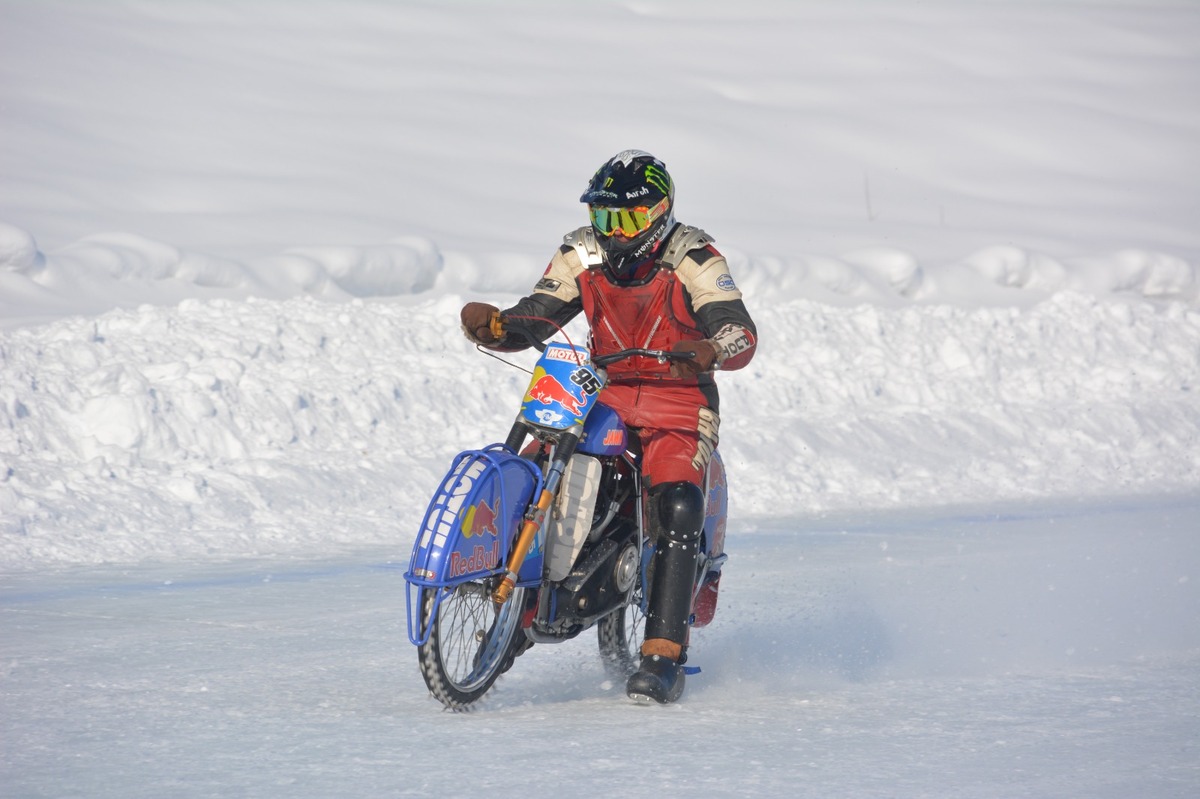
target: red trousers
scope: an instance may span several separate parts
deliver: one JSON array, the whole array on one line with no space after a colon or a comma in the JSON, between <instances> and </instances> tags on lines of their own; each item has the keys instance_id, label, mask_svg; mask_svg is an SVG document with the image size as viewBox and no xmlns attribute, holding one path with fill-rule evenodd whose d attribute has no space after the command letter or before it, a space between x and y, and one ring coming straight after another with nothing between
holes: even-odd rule
<instances>
[{"instance_id":1,"label":"red trousers","mask_svg":"<svg viewBox=\"0 0 1200 799\"><path fill-rule=\"evenodd\" d=\"M647 487L669 482L691 482L705 489L705 476L711 453L716 444L715 415L708 410L702 394L696 387L656 381L634 383L610 383L602 392L600 400L617 412L632 434L637 435L642 445L642 471ZM713 419L711 435L701 422L701 409Z\"/></svg>"}]
</instances>

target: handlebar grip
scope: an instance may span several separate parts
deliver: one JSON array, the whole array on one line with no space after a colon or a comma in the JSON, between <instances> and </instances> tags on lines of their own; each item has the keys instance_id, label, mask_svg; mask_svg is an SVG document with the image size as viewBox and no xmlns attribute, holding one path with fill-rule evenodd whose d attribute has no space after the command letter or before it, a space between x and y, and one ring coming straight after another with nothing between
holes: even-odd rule
<instances>
[{"instance_id":1,"label":"handlebar grip","mask_svg":"<svg viewBox=\"0 0 1200 799\"><path fill-rule=\"evenodd\" d=\"M498 310L491 313L488 325L490 331L496 340L503 338L506 331L506 324L507 320L501 314Z\"/></svg>"}]
</instances>

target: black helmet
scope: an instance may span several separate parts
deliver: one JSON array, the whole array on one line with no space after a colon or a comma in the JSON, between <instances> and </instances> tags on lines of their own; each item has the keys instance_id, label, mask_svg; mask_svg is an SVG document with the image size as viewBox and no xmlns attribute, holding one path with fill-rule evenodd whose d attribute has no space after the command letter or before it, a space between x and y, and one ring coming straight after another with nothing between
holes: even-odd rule
<instances>
[{"instance_id":1,"label":"black helmet","mask_svg":"<svg viewBox=\"0 0 1200 799\"><path fill-rule=\"evenodd\" d=\"M597 170L579 201L588 204L591 223L610 270L617 279L629 278L635 267L652 256L673 224L673 182L663 162L648 153L638 150L625 150L611 158Z\"/></svg>"}]
</instances>

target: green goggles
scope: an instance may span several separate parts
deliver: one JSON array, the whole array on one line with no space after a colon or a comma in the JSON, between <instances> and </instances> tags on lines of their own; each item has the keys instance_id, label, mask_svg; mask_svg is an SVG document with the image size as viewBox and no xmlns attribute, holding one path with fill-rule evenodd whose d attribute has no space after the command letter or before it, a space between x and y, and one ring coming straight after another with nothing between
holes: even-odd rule
<instances>
[{"instance_id":1,"label":"green goggles","mask_svg":"<svg viewBox=\"0 0 1200 799\"><path fill-rule=\"evenodd\" d=\"M642 206L617 208L612 207L589 205L589 212L592 226L600 234L607 237L615 235L631 239L648 230L655 221L669 210L670 205L669 198L665 197L653 207Z\"/></svg>"}]
</instances>

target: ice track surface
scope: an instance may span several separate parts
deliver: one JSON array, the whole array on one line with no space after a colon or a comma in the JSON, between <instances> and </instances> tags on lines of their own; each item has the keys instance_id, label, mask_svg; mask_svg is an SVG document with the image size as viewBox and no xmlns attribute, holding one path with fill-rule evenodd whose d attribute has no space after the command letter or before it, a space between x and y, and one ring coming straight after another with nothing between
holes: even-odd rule
<instances>
[{"instance_id":1,"label":"ice track surface","mask_svg":"<svg viewBox=\"0 0 1200 799\"><path fill-rule=\"evenodd\" d=\"M702 667L681 704L665 708L636 706L603 677L592 634L560 646L537 646L523 657L474 714L448 714L426 693L403 629L403 552L373 550L322 562L285 560L82 568L6 576L0 590L0 638L3 642L0 777L7 796L453 796L494 789L498 775L513 775L525 795L554 797L567 783L582 795L599 794L635 774L641 789L698 796L1185 797L1200 791L1200 540L1200 495L1086 503L1068 502L759 520L754 531L733 531L717 620L693 637L693 663Z\"/></svg>"}]
</instances>

